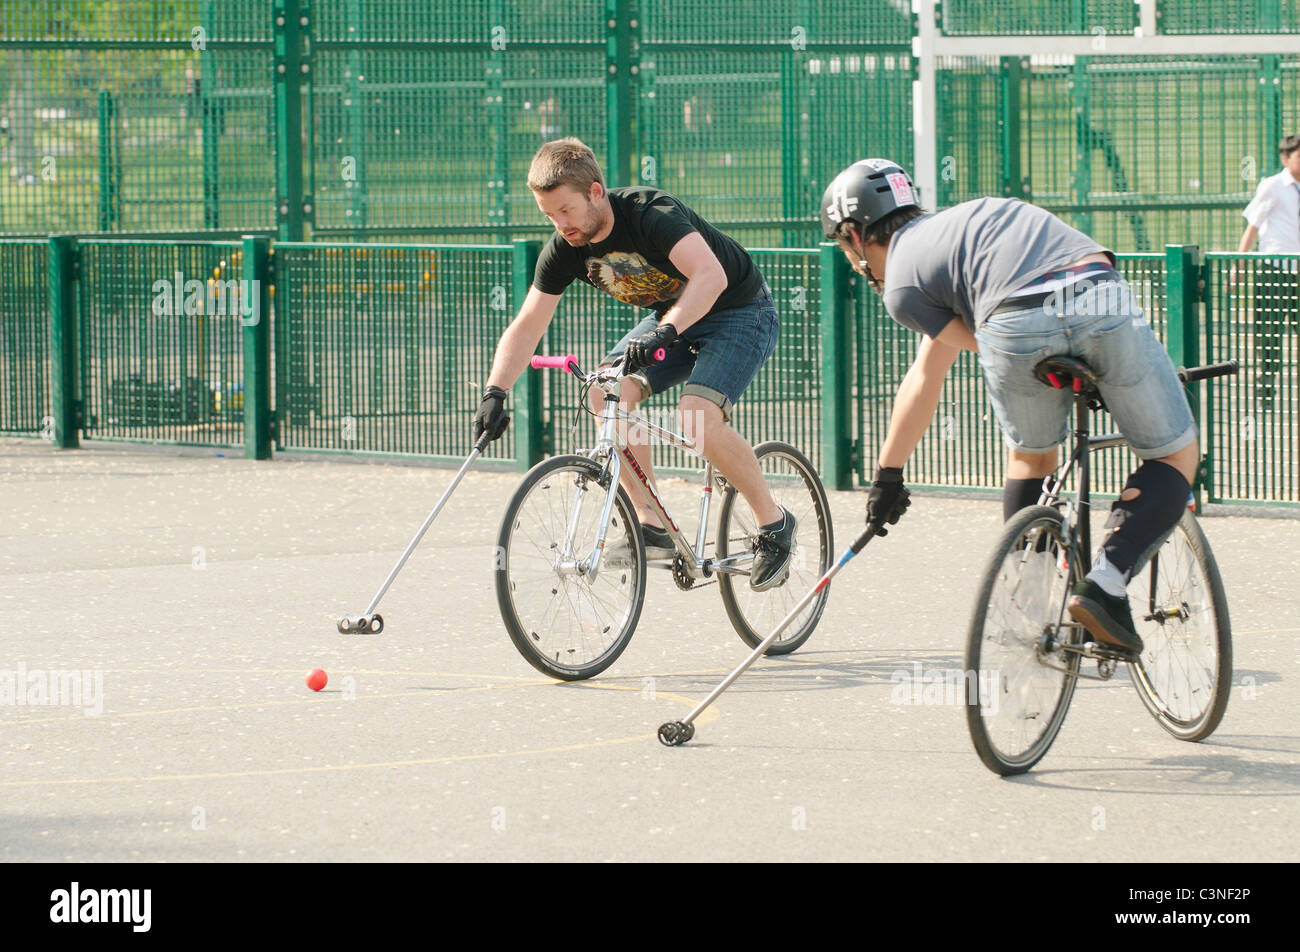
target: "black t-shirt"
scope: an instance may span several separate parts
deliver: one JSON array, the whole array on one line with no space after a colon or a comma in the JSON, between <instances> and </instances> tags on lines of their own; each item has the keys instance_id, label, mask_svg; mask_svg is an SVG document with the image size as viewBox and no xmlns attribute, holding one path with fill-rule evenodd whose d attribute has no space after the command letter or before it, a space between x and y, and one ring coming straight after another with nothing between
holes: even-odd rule
<instances>
[{"instance_id":1,"label":"black t-shirt","mask_svg":"<svg viewBox=\"0 0 1300 952\"><path fill-rule=\"evenodd\" d=\"M611 188L608 193L614 217L614 228L605 240L574 248L557 232L542 250L535 270L534 287L545 293L559 295L577 278L621 301L665 313L683 293L687 279L669 260L669 251L684 237L697 231L719 259L729 283L709 312L744 305L757 298L764 281L749 254L734 240L720 232L683 203L662 190L646 187Z\"/></svg>"}]
</instances>

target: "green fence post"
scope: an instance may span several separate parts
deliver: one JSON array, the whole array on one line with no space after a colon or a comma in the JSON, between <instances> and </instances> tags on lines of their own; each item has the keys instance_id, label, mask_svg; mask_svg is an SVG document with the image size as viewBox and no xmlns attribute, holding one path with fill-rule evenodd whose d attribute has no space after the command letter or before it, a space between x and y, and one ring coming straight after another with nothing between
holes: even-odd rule
<instances>
[{"instance_id":1,"label":"green fence post","mask_svg":"<svg viewBox=\"0 0 1300 952\"><path fill-rule=\"evenodd\" d=\"M847 262L837 244L822 242L820 246L819 274L820 278L820 331L823 449L823 482L827 487L837 490L852 489L852 470L849 402L851 383L849 369L850 340L849 329L849 270Z\"/></svg>"},{"instance_id":2,"label":"green fence post","mask_svg":"<svg viewBox=\"0 0 1300 952\"><path fill-rule=\"evenodd\" d=\"M1259 58L1260 66L1259 78L1260 94L1257 100L1262 113L1260 127L1262 140L1260 157L1256 164L1257 180L1273 173L1275 167L1278 143L1285 134L1282 122L1281 57L1274 55L1264 55Z\"/></svg>"},{"instance_id":3,"label":"green fence post","mask_svg":"<svg viewBox=\"0 0 1300 952\"><path fill-rule=\"evenodd\" d=\"M102 89L97 96L98 112L99 187L99 231L112 231L118 222L118 172L116 138L114 134L116 126L115 119L116 106L112 94Z\"/></svg>"},{"instance_id":4,"label":"green fence post","mask_svg":"<svg viewBox=\"0 0 1300 952\"><path fill-rule=\"evenodd\" d=\"M1002 57L1000 61L999 78L999 141L1001 189L1003 196L1024 199L1024 193L1020 151L1022 60L1018 57Z\"/></svg>"},{"instance_id":5,"label":"green fence post","mask_svg":"<svg viewBox=\"0 0 1300 952\"><path fill-rule=\"evenodd\" d=\"M75 236L59 235L49 237L48 261L50 333L49 355L51 370L51 397L55 446L67 449L78 448L82 414L78 390L77 254L77 240Z\"/></svg>"},{"instance_id":6,"label":"green fence post","mask_svg":"<svg viewBox=\"0 0 1300 952\"><path fill-rule=\"evenodd\" d=\"M1092 186L1092 162L1093 140L1091 110L1091 86L1089 70L1090 57L1076 57L1071 75L1070 88L1076 114L1076 165L1071 177L1074 200L1083 210L1075 213L1077 227L1085 233L1092 233L1093 217L1089 209Z\"/></svg>"},{"instance_id":7,"label":"green fence post","mask_svg":"<svg viewBox=\"0 0 1300 952\"><path fill-rule=\"evenodd\" d=\"M241 281L241 313L243 345L244 392L243 415L245 458L265 461L272 457L272 413L270 405L271 384L269 266L269 240L264 237L244 236ZM252 304L250 315L244 313L245 294Z\"/></svg>"},{"instance_id":8,"label":"green fence post","mask_svg":"<svg viewBox=\"0 0 1300 952\"><path fill-rule=\"evenodd\" d=\"M517 467L525 472L545 456L545 429L541 374L526 370L513 389L513 419ZM535 240L516 239L512 243L513 302L517 313L531 286L541 243Z\"/></svg>"},{"instance_id":9,"label":"green fence post","mask_svg":"<svg viewBox=\"0 0 1300 952\"><path fill-rule=\"evenodd\" d=\"M279 239L283 241L302 241L304 225L302 87L309 75L310 63L303 55L302 38L305 28L300 21L306 17L307 0L274 0L273 32L274 40L274 84L276 127L276 216Z\"/></svg>"},{"instance_id":10,"label":"green fence post","mask_svg":"<svg viewBox=\"0 0 1300 952\"><path fill-rule=\"evenodd\" d=\"M218 93L219 75L214 54L206 51L200 52L199 85L198 99L201 118L203 214L203 229L214 230L220 227L220 182L221 160L220 144L225 120L225 103ZM205 8L209 30L212 23L212 9L209 3Z\"/></svg>"},{"instance_id":11,"label":"green fence post","mask_svg":"<svg viewBox=\"0 0 1300 952\"><path fill-rule=\"evenodd\" d=\"M608 158L605 169L608 188L637 184L638 177L634 171L634 118L636 74L639 68L635 60L635 38L639 28L633 0L606 0L606 90Z\"/></svg>"},{"instance_id":12,"label":"green fence post","mask_svg":"<svg viewBox=\"0 0 1300 952\"><path fill-rule=\"evenodd\" d=\"M1166 249L1166 349L1177 367L1194 367L1200 364L1200 305L1202 298L1202 274L1201 255L1197 245L1168 245ZM1202 459L1193 488L1195 506L1200 510L1202 489L1206 480L1212 449L1208 434L1201 433L1201 447ZM1187 385L1186 390L1194 418L1199 424L1201 383Z\"/></svg>"}]
</instances>

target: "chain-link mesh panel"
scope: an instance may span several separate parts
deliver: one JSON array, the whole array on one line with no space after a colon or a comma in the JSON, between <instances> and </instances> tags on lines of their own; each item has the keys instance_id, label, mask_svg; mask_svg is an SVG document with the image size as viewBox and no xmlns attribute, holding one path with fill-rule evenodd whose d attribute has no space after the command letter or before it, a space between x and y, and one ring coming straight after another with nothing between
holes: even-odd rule
<instances>
[{"instance_id":1,"label":"chain-link mesh panel","mask_svg":"<svg viewBox=\"0 0 1300 952\"><path fill-rule=\"evenodd\" d=\"M1239 375L1204 382L1205 427L1209 438L1211 501L1299 501L1300 497L1300 279L1300 255L1238 255L1225 253L1206 255L1207 323L1203 354L1206 363L1235 359L1242 365Z\"/></svg>"},{"instance_id":2,"label":"chain-link mesh panel","mask_svg":"<svg viewBox=\"0 0 1300 952\"><path fill-rule=\"evenodd\" d=\"M1300 31L1300 4L1295 0L1159 0L1158 9L1160 31L1169 34L1287 33Z\"/></svg>"},{"instance_id":3,"label":"chain-link mesh panel","mask_svg":"<svg viewBox=\"0 0 1300 952\"><path fill-rule=\"evenodd\" d=\"M242 445L243 375L242 328L256 313L256 293L241 280L242 251L239 244L91 240L78 245L81 264L78 285L79 330L78 349L80 387L85 409L85 434L87 438L224 446Z\"/></svg>"},{"instance_id":4,"label":"chain-link mesh panel","mask_svg":"<svg viewBox=\"0 0 1300 952\"><path fill-rule=\"evenodd\" d=\"M271 87L271 59L269 51L210 45L203 39L200 48L163 48L143 40L124 49L61 49L46 45L0 47L0 232L233 230L269 227L274 219L274 105Z\"/></svg>"},{"instance_id":5,"label":"chain-link mesh panel","mask_svg":"<svg viewBox=\"0 0 1300 952\"><path fill-rule=\"evenodd\" d=\"M1276 158L1260 154L1268 115L1258 100L1265 65L1260 58L1223 57L1139 59L1130 57L1033 59L1023 58L946 58L940 62L939 89L940 200L945 205L993 193L1026 198L1051 210L1111 248L1153 252L1166 244L1193 241L1205 247L1235 247L1244 226L1239 214L1250 199L1258 176L1275 171ZM1283 97L1296 84L1296 70L1282 71Z\"/></svg>"},{"instance_id":6,"label":"chain-link mesh panel","mask_svg":"<svg viewBox=\"0 0 1300 952\"><path fill-rule=\"evenodd\" d=\"M826 43L881 44L909 44L911 37L910 3L903 0L840 0L832 5L811 0L776 0L761 3L721 4L714 0L642 0L641 5L645 22L644 39L653 42L696 43L714 45L736 44L785 46L799 49L809 45Z\"/></svg>"},{"instance_id":7,"label":"chain-link mesh panel","mask_svg":"<svg viewBox=\"0 0 1300 952\"><path fill-rule=\"evenodd\" d=\"M0 240L0 273L5 277L0 283L0 434L52 437L49 354L48 265L48 244L43 241Z\"/></svg>"},{"instance_id":8,"label":"chain-link mesh panel","mask_svg":"<svg viewBox=\"0 0 1300 952\"><path fill-rule=\"evenodd\" d=\"M0 38L15 41L156 43L167 42L200 46L208 42L269 41L271 36L271 4L268 0L114 0L6 0L0 7Z\"/></svg>"},{"instance_id":9,"label":"chain-link mesh panel","mask_svg":"<svg viewBox=\"0 0 1300 952\"><path fill-rule=\"evenodd\" d=\"M528 4L500 0L460 0L454 3L377 3L370 0L312 0L316 34L324 42L475 43L506 49L518 43L603 42L605 13L605 0L532 0Z\"/></svg>"},{"instance_id":10,"label":"chain-link mesh panel","mask_svg":"<svg viewBox=\"0 0 1300 952\"><path fill-rule=\"evenodd\" d=\"M948 35L1009 34L1063 34L1132 33L1138 21L1138 6L1131 0L943 0L941 28Z\"/></svg>"},{"instance_id":11,"label":"chain-link mesh panel","mask_svg":"<svg viewBox=\"0 0 1300 952\"><path fill-rule=\"evenodd\" d=\"M280 449L464 457L471 447L471 422L488 375L496 344L514 312L510 247L280 244L275 247L275 315L276 406L280 424L278 445ZM513 441L509 436L492 444L484 456L494 459L513 459Z\"/></svg>"},{"instance_id":12,"label":"chain-link mesh panel","mask_svg":"<svg viewBox=\"0 0 1300 952\"><path fill-rule=\"evenodd\" d=\"M831 52L824 50L731 53L700 49L667 48L643 54L639 106L642 179L683 198L709 220L765 245L808 246L820 239L815 211L825 186L842 168L867 155L886 155L906 165L912 161L911 113L912 63L906 52Z\"/></svg>"},{"instance_id":13,"label":"chain-link mesh panel","mask_svg":"<svg viewBox=\"0 0 1300 952\"><path fill-rule=\"evenodd\" d=\"M318 53L316 83L313 89L313 184L317 230L467 226L485 227L530 226L541 232L547 227L525 183L530 162L540 143L565 135L577 135L600 155L605 143L605 92L600 77L604 59L600 53L573 50L562 57L531 51L517 51L500 58L478 51L448 51L413 59L409 52L334 50Z\"/></svg>"}]
</instances>

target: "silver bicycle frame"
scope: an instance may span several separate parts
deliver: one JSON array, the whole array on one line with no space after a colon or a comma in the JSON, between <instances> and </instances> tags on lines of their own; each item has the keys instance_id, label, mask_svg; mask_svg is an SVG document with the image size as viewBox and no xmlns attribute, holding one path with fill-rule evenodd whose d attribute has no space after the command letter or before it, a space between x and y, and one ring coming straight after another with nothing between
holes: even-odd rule
<instances>
[{"instance_id":1,"label":"silver bicycle frame","mask_svg":"<svg viewBox=\"0 0 1300 952\"><path fill-rule=\"evenodd\" d=\"M704 558L709 524L708 520L715 483L725 485L711 463L698 454L694 442L685 436L658 425L636 413L619 408L617 392L621 378L604 376L594 384L606 394L600 415L599 434L596 445L587 455L595 461L605 461L605 471L609 484L601 516L596 546L587 558L580 562L570 553L582 496L580 492L575 497L564 554L557 568L574 571L595 579L604 550L609 523L624 461L628 463L637 477L643 496L660 517L688 574L697 579L708 577L715 573L747 574L754 559L752 552L711 559ZM681 448L705 461L704 482L699 511L699 522L694 547L674 520L652 484L619 434L619 423L637 428L664 443Z\"/></svg>"}]
</instances>

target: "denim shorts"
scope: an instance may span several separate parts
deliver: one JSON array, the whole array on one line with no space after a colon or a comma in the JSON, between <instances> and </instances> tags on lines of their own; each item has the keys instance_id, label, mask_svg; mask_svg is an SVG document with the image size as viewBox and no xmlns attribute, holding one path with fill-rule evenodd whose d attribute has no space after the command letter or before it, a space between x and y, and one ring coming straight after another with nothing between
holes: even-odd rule
<instances>
[{"instance_id":1,"label":"denim shorts","mask_svg":"<svg viewBox=\"0 0 1300 952\"><path fill-rule=\"evenodd\" d=\"M1033 376L1033 367L1046 357L1069 355L1084 361L1095 373L1100 391L1113 419L1140 459L1165 458L1193 442L1198 430L1170 357L1159 342L1125 282L1112 280L1078 285L1056 301L991 316L975 333L990 399L1007 443L1013 450L1029 453L1046 453L1066 441L1070 430L1073 393L1048 387Z\"/></svg>"},{"instance_id":2,"label":"denim shorts","mask_svg":"<svg viewBox=\"0 0 1300 952\"><path fill-rule=\"evenodd\" d=\"M769 288L765 284L758 296L746 305L715 311L687 328L662 362L633 375L653 395L685 382L682 395L699 396L719 406L725 418L730 419L732 409L755 375L775 350L779 334L779 322ZM641 321L616 344L604 361L607 365L622 354L631 340L653 330L659 321L659 316L650 316Z\"/></svg>"}]
</instances>

